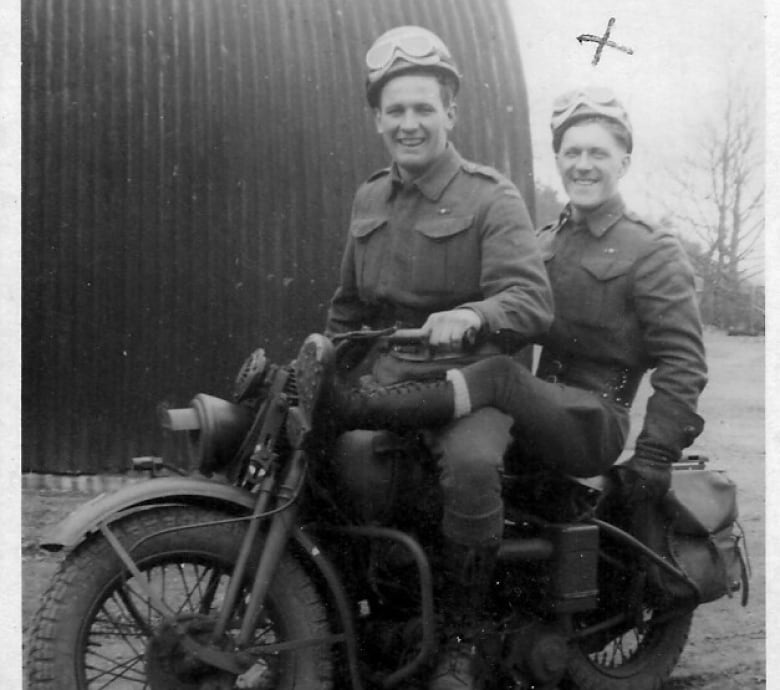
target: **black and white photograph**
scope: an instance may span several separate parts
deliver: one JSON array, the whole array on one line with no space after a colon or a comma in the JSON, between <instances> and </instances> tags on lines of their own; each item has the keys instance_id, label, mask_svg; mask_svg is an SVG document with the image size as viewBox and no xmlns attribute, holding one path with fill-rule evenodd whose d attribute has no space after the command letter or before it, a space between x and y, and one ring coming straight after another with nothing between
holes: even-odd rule
<instances>
[{"instance_id":1,"label":"black and white photograph","mask_svg":"<svg viewBox=\"0 0 780 690\"><path fill-rule=\"evenodd\" d=\"M7 225L0 264L6 388L0 431L8 444L4 548L12 554L0 602L8 612L0 685L35 690L731 690L772 688L772 587L772 487L780 480L770 458L780 439L767 414L780 364L772 349L772 197L772 119L770 6L759 0L21 0L2 10L1 195Z\"/></svg>"}]
</instances>

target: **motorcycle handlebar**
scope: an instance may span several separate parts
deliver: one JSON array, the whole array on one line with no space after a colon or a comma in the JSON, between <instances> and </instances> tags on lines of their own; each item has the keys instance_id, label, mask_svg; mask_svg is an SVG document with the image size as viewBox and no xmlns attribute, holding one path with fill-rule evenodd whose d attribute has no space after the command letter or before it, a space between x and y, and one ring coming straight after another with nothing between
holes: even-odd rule
<instances>
[{"instance_id":1,"label":"motorcycle handlebar","mask_svg":"<svg viewBox=\"0 0 780 690\"><path fill-rule=\"evenodd\" d=\"M424 346L428 345L429 333L421 328L391 328L380 330L363 330L337 334L332 337L334 343L346 341L373 340L382 340L391 345L417 345ZM466 331L461 340L460 348L466 351L473 349L477 345L478 335L477 329L471 328Z\"/></svg>"}]
</instances>

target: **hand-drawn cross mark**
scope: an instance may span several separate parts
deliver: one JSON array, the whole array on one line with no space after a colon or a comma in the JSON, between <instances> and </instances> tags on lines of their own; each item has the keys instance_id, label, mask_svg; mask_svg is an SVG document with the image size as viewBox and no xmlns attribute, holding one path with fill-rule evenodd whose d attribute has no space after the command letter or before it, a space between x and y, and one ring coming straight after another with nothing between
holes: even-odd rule
<instances>
[{"instance_id":1,"label":"hand-drawn cross mark","mask_svg":"<svg viewBox=\"0 0 780 690\"><path fill-rule=\"evenodd\" d=\"M592 63L595 67L599 62L603 48L605 45L625 52L631 56L634 52L631 48L620 45L609 39L612 28L615 22L615 17L609 19L605 34L601 37L591 34L582 34L577 37L577 41L581 44L588 41L598 43L598 44Z\"/></svg>"}]
</instances>

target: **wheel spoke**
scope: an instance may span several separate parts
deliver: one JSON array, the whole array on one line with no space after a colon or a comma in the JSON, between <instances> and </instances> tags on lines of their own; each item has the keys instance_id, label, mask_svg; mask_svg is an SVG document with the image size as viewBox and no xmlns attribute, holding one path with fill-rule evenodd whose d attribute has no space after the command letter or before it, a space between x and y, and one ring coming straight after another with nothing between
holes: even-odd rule
<instances>
[{"instance_id":1,"label":"wheel spoke","mask_svg":"<svg viewBox=\"0 0 780 690\"><path fill-rule=\"evenodd\" d=\"M180 562L179 563L174 564L174 573L178 574L179 585L178 586L178 594L181 601L177 604L176 611L177 615L181 615L186 609L188 613L192 610L191 603L191 591L187 583L187 578ZM189 608L186 607L190 604Z\"/></svg>"},{"instance_id":2,"label":"wheel spoke","mask_svg":"<svg viewBox=\"0 0 780 690\"><path fill-rule=\"evenodd\" d=\"M648 642L648 636L652 634L653 628L652 612L646 611L644 620L628 630L623 631L610 640L601 650L590 655L594 663L604 668L617 669L622 667L631 662Z\"/></svg>"},{"instance_id":3,"label":"wheel spoke","mask_svg":"<svg viewBox=\"0 0 780 690\"><path fill-rule=\"evenodd\" d=\"M258 628L257 626L253 637L256 642L262 641L266 644L274 644L277 640L277 636L272 622L264 618L258 622Z\"/></svg>"},{"instance_id":4,"label":"wheel spoke","mask_svg":"<svg viewBox=\"0 0 780 690\"><path fill-rule=\"evenodd\" d=\"M181 563L177 563L176 566L181 582L182 594L182 601L176 613L181 614L186 608L188 613L195 613L198 609L193 602L193 595L197 589L200 595L200 584L204 575L199 575L197 564L188 564L190 569L194 570L194 584L190 584L193 575L188 574Z\"/></svg>"},{"instance_id":5,"label":"wheel spoke","mask_svg":"<svg viewBox=\"0 0 780 690\"><path fill-rule=\"evenodd\" d=\"M145 684L145 674L142 669L134 668L144 660L142 656L134 657L118 663L114 658L92 651L90 655L97 658L90 663L85 661L85 671L97 671L98 673L87 678L90 689L101 690L107 687L116 680L125 680ZM104 660L109 664L114 664L108 667L95 665L97 660ZM92 684L106 680L103 684L98 686Z\"/></svg>"},{"instance_id":6,"label":"wheel spoke","mask_svg":"<svg viewBox=\"0 0 780 690\"><path fill-rule=\"evenodd\" d=\"M131 595L126 586L123 585L118 588L116 593L130 616L136 623L146 637L151 636L152 632L152 628L148 618L144 618L132 599Z\"/></svg>"},{"instance_id":7,"label":"wheel spoke","mask_svg":"<svg viewBox=\"0 0 780 690\"><path fill-rule=\"evenodd\" d=\"M161 576L161 581L160 585L161 597L164 602L167 602L166 593L166 575L167 571L164 565L160 568ZM153 571L149 571L147 579L151 582L151 576Z\"/></svg>"},{"instance_id":8,"label":"wheel spoke","mask_svg":"<svg viewBox=\"0 0 780 690\"><path fill-rule=\"evenodd\" d=\"M90 690L115 687L123 689L128 682L135 687L147 687L144 666L146 646L164 617L130 578L118 582L105 598L92 621L85 647L84 668ZM226 572L214 564L182 561L180 555L176 560L162 561L141 569L147 585L160 593L160 597L177 615L208 614L217 600Z\"/></svg>"},{"instance_id":9,"label":"wheel spoke","mask_svg":"<svg viewBox=\"0 0 780 690\"><path fill-rule=\"evenodd\" d=\"M160 611L154 607L152 603L143 591L138 591L133 585L131 579L124 584L123 588L124 592L128 599L138 612L139 618L145 621L145 625L152 630L165 616L168 612ZM140 609L145 609L145 617ZM140 602L140 608L135 602Z\"/></svg>"},{"instance_id":10,"label":"wheel spoke","mask_svg":"<svg viewBox=\"0 0 780 690\"><path fill-rule=\"evenodd\" d=\"M200 604L199 613L204 614L212 610L215 598L222 576L223 575L213 568L208 571L209 575L209 580L206 586L205 591Z\"/></svg>"},{"instance_id":11,"label":"wheel spoke","mask_svg":"<svg viewBox=\"0 0 780 690\"><path fill-rule=\"evenodd\" d=\"M101 629L93 630L90 636L90 642L93 637L110 639L114 639L118 638L137 655L142 655L142 651L138 650L131 640L131 637L139 638L142 643L142 635L138 633L137 629L132 622L128 622L122 608L115 599L113 593L111 598L107 599L102 606L98 615L95 620L97 622L104 622L108 625L106 629ZM116 615L110 611L108 607L109 603L113 603L117 610ZM92 642L97 646L102 646L100 641ZM102 613L104 620L100 617Z\"/></svg>"}]
</instances>

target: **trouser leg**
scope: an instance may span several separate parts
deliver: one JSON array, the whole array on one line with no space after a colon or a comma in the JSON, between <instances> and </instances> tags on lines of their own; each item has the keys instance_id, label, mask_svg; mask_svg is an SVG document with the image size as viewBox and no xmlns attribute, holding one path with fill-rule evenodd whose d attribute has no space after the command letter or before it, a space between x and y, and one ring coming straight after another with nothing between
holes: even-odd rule
<instances>
[{"instance_id":1,"label":"trouser leg","mask_svg":"<svg viewBox=\"0 0 780 690\"><path fill-rule=\"evenodd\" d=\"M429 382L407 382L368 390L352 391L339 403L350 425L371 428L389 427L398 429L441 425L461 413L464 406L462 396L458 395L458 377L464 382L465 408L478 411L493 406L513 419L517 435L530 440L544 462L561 471L579 476L594 476L607 470L618 457L626 440L629 422L627 409L602 399L588 391L558 383L551 383L537 378L523 366L508 356L493 356L468 365L453 373L452 379Z\"/></svg>"},{"instance_id":2,"label":"trouser leg","mask_svg":"<svg viewBox=\"0 0 780 690\"><path fill-rule=\"evenodd\" d=\"M591 392L558 383L551 383L537 378L510 358L500 356L475 363L461 370L465 379L473 408L490 403L514 419L513 435L532 446L534 454L546 464L560 471L577 476L595 476L607 470L617 459L626 441L629 425L628 409L603 400Z\"/></svg>"},{"instance_id":3,"label":"trouser leg","mask_svg":"<svg viewBox=\"0 0 780 690\"><path fill-rule=\"evenodd\" d=\"M439 464L443 506L443 533L446 538L456 543L471 546L482 546L500 540L503 528L503 504L501 494L501 473L503 456L511 439L512 419L494 408L487 407L452 422L431 436L430 447Z\"/></svg>"},{"instance_id":4,"label":"trouser leg","mask_svg":"<svg viewBox=\"0 0 780 690\"><path fill-rule=\"evenodd\" d=\"M479 412L492 406L512 418L520 440L528 439L542 460L555 469L578 476L593 476L604 472L615 462L625 443L629 426L628 409L599 398L588 391L558 383L550 383L535 377L525 368L508 356L493 356L447 374L452 380L412 381L363 389L337 389L328 402L331 414L342 428L391 429L399 430L440 426L461 415L464 407ZM456 443L473 447L469 438L461 437ZM479 456L483 451L475 449L473 456ZM458 392L465 394L466 403Z\"/></svg>"},{"instance_id":5,"label":"trouser leg","mask_svg":"<svg viewBox=\"0 0 780 690\"><path fill-rule=\"evenodd\" d=\"M510 439L511 418L489 406L451 423L431 439L431 449L439 463L443 510L442 528L443 540L439 595L446 635L444 648L431 677L430 690L469 690L480 687L482 664L476 646L478 634L486 619L485 613L503 527L503 503L501 495L501 471L503 455Z\"/></svg>"}]
</instances>

